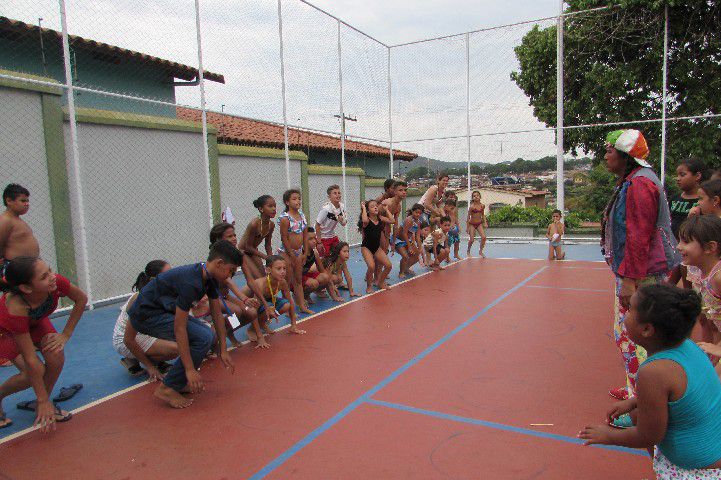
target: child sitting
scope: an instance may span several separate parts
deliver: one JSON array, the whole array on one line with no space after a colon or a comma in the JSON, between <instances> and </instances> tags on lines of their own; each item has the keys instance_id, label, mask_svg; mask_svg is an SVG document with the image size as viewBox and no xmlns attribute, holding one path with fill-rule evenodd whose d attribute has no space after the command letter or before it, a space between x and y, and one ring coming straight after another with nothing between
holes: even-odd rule
<instances>
[{"instance_id":1,"label":"child sitting","mask_svg":"<svg viewBox=\"0 0 721 480\"><path fill-rule=\"evenodd\" d=\"M285 259L278 255L271 255L266 260L266 277L252 280L255 285L255 291L260 292L264 303L259 310L259 321L261 329L270 334L275 333L268 325L269 321L283 314L289 315L291 321L289 333L302 334L306 332L297 327L297 318L289 286L286 280L287 268ZM257 334L257 339L250 335L249 340L258 342L257 347L269 347L262 332ZM247 295L251 292L250 287L246 286L243 290ZM283 297L278 297L278 293L282 293ZM267 309L264 305L268 305Z\"/></svg>"},{"instance_id":2,"label":"child sitting","mask_svg":"<svg viewBox=\"0 0 721 480\"><path fill-rule=\"evenodd\" d=\"M87 295L61 275L53 273L48 264L37 257L17 256L7 263L5 270L5 281L2 286L5 293L0 299L0 360L10 360L18 368L19 373L7 379L0 387L0 429L13 423L7 418L1 405L3 398L32 386L36 396L35 406L36 418L34 423L45 433L55 429L55 422L65 422L73 416L50 402L50 394L62 370L64 363L64 347L70 338L87 304ZM60 297L68 297L75 303L62 333L57 333L48 316L56 310ZM44 362L37 355L36 348L41 350Z\"/></svg>"},{"instance_id":3,"label":"child sitting","mask_svg":"<svg viewBox=\"0 0 721 480\"><path fill-rule=\"evenodd\" d=\"M352 279L347 266L347 262L350 256L349 244L345 242L341 242L334 246L328 256L323 259L324 266L328 273L330 278L329 286L332 297L338 301L342 301L337 287L342 283L344 276L346 281L350 297L360 296L360 294L355 293L353 289Z\"/></svg>"},{"instance_id":4,"label":"child sitting","mask_svg":"<svg viewBox=\"0 0 721 480\"><path fill-rule=\"evenodd\" d=\"M315 233L319 253L323 256L327 255L330 251L332 247L340 241L335 231L336 226L340 223L344 227L347 223L347 215L345 207L341 201L342 196L340 186L336 185L332 185L327 189L328 201L322 207L317 217L314 231Z\"/></svg>"},{"instance_id":5,"label":"child sitting","mask_svg":"<svg viewBox=\"0 0 721 480\"><path fill-rule=\"evenodd\" d=\"M170 269L170 264L162 260L153 260L146 265L144 271L140 272L131 290L136 293L131 296L121 308L114 328L112 340L114 348L121 356L121 362L128 370L131 375L138 375L146 371L150 381L162 379L163 374L167 369L166 361L172 360L178 356L177 344L173 341L165 340L137 333L128 320L127 310L135 301L140 290L159 274ZM140 362L145 366L145 370L141 367Z\"/></svg>"},{"instance_id":6,"label":"child sitting","mask_svg":"<svg viewBox=\"0 0 721 480\"><path fill-rule=\"evenodd\" d=\"M563 260L565 257L565 252L563 252L563 236L565 232L565 226L561 220L562 216L560 210L555 209L552 214L552 222L548 225L546 236L549 241L549 247L548 260Z\"/></svg>"},{"instance_id":7,"label":"child sitting","mask_svg":"<svg viewBox=\"0 0 721 480\"><path fill-rule=\"evenodd\" d=\"M185 397L181 393L199 393L203 388L202 378L197 369L215 341L213 333L197 319L189 315L190 308L204 296L208 296L216 333L220 360L233 373L234 365L227 350L225 319L222 315L219 299L220 285L233 275L242 262L242 256L233 243L222 240L212 245L206 263L198 263L173 268L159 275L142 288L136 300L128 311L132 327L139 332L153 337L177 341L179 356L153 394L176 409L190 406L193 400Z\"/></svg>"},{"instance_id":8,"label":"child sitting","mask_svg":"<svg viewBox=\"0 0 721 480\"><path fill-rule=\"evenodd\" d=\"M680 227L678 249L681 254L683 264L687 266L687 276L695 291L701 295L702 309L699 320L702 330L702 343L698 344L705 352L717 357L721 356L721 323L721 218L712 215L690 216Z\"/></svg>"},{"instance_id":9,"label":"child sitting","mask_svg":"<svg viewBox=\"0 0 721 480\"><path fill-rule=\"evenodd\" d=\"M701 310L700 299L695 292L666 285L649 285L642 287L632 296L625 323L630 339L647 350L648 356L638 372L636 396L616 404L608 411L606 421L631 428L615 429L606 424L586 427L577 434L587 444L603 444L648 449L653 454L653 465L658 479L721 479L721 416L717 413L721 404L721 383L706 355L688 337Z\"/></svg>"},{"instance_id":10,"label":"child sitting","mask_svg":"<svg viewBox=\"0 0 721 480\"><path fill-rule=\"evenodd\" d=\"M394 222L393 218L384 216L379 213L379 208L378 204L374 199L366 202L361 203L361 214L358 223L358 228L362 235L361 252L367 265L367 270L365 278L367 285L366 293L373 293L373 281L376 270L376 265L380 265L381 269L377 277L377 284L379 288L387 289L391 287L385 281L391 270L392 265L385 251L381 248L381 238L386 225L392 225Z\"/></svg>"},{"instance_id":11,"label":"child sitting","mask_svg":"<svg viewBox=\"0 0 721 480\"><path fill-rule=\"evenodd\" d=\"M399 229L396 238L396 250L401 256L399 278L404 278L408 275L414 274L411 269L414 264L418 262L422 249L419 232L420 222L420 218L423 212L423 206L419 204L414 204L408 212L406 217Z\"/></svg>"},{"instance_id":12,"label":"child sitting","mask_svg":"<svg viewBox=\"0 0 721 480\"><path fill-rule=\"evenodd\" d=\"M440 222L440 226L426 237L423 243L424 248L427 254L435 257L433 262L429 266L434 272L443 269L440 263L449 258L450 250L448 246L448 233L451 227L451 218L447 216L444 216L439 219Z\"/></svg>"},{"instance_id":13,"label":"child sitting","mask_svg":"<svg viewBox=\"0 0 721 480\"><path fill-rule=\"evenodd\" d=\"M309 252L302 270L302 282L307 303L314 303L310 296L314 292L320 292L328 287L330 280L329 276L325 269L321 260L321 256L317 249L317 239L315 235L315 229L309 226L308 233Z\"/></svg>"},{"instance_id":14,"label":"child sitting","mask_svg":"<svg viewBox=\"0 0 721 480\"><path fill-rule=\"evenodd\" d=\"M448 233L448 241L449 249L452 245L453 247L454 260L460 260L459 254L460 240L460 226L457 213L457 201L453 198L456 194L447 191L448 197L444 203L444 210L445 216L451 217L451 227ZM450 264L450 255L446 262Z\"/></svg>"},{"instance_id":15,"label":"child sitting","mask_svg":"<svg viewBox=\"0 0 721 480\"><path fill-rule=\"evenodd\" d=\"M245 230L242 237L238 243L238 249L244 254L243 259L243 271L248 273L246 278L260 278L265 276L264 262L267 257L273 254L272 245L272 238L275 226L272 220L276 215L276 201L271 195L261 195L259 198L253 201L253 205L259 212L259 216L250 221ZM264 243L264 253L258 248L261 243Z\"/></svg>"}]
</instances>

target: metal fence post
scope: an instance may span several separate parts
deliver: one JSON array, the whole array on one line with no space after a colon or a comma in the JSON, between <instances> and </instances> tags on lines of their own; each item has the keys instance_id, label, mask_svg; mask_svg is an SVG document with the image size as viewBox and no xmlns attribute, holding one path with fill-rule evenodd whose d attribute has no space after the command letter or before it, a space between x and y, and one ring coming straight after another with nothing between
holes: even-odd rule
<instances>
[{"instance_id":1,"label":"metal fence post","mask_svg":"<svg viewBox=\"0 0 721 480\"><path fill-rule=\"evenodd\" d=\"M391 63L391 48L387 46L387 52L388 56L387 61L387 73L388 95L388 117L389 139L389 148L390 178L393 178L394 174L394 164L393 141L392 116L392 98Z\"/></svg>"},{"instance_id":2,"label":"metal fence post","mask_svg":"<svg viewBox=\"0 0 721 480\"><path fill-rule=\"evenodd\" d=\"M564 89L563 80L564 70L563 66L564 48L563 42L564 20L563 12L564 0L559 0L559 14L557 20L557 83L556 81L557 109L556 146L557 151L556 156L557 160L556 171L557 181L556 204L556 208L563 213L565 211L564 159L564 102Z\"/></svg>"},{"instance_id":3,"label":"metal fence post","mask_svg":"<svg viewBox=\"0 0 721 480\"><path fill-rule=\"evenodd\" d=\"M287 115L286 92L284 60L283 26L282 21L282 9L281 4L282 0L278 0L277 4L278 14L278 21L280 53L280 64L281 82L282 104L284 139L284 145L285 167L286 172L287 188L291 189L291 180L289 154L288 129Z\"/></svg>"},{"instance_id":4,"label":"metal fence post","mask_svg":"<svg viewBox=\"0 0 721 480\"><path fill-rule=\"evenodd\" d=\"M666 131L667 123L666 119L667 113L667 74L668 52L668 30L669 26L668 9L668 4L665 8L663 56L662 79L662 112L661 135L661 143L660 176L661 184L665 185L666 155Z\"/></svg>"},{"instance_id":5,"label":"metal fence post","mask_svg":"<svg viewBox=\"0 0 721 480\"><path fill-rule=\"evenodd\" d=\"M88 305L93 309L93 299L90 275L85 217L85 210L82 189L81 171L80 167L75 102L75 94L73 86L70 58L70 46L67 25L65 0L59 0L59 4L62 30L62 39L65 81L67 92L70 137L71 143L71 157L68 165L69 181L71 197L76 202L76 208L72 212L74 230L79 232L79 239L78 260L84 275L83 287L88 297Z\"/></svg>"},{"instance_id":6,"label":"metal fence post","mask_svg":"<svg viewBox=\"0 0 721 480\"><path fill-rule=\"evenodd\" d=\"M471 140L470 133L471 135L470 118L470 37L469 33L465 33L465 40L466 72L466 129L467 151L467 185L468 203L470 206L471 178Z\"/></svg>"},{"instance_id":7,"label":"metal fence post","mask_svg":"<svg viewBox=\"0 0 721 480\"><path fill-rule=\"evenodd\" d=\"M337 22L337 35L338 57L339 79L339 102L340 110L341 132L341 155L342 177L342 184L343 194L347 199L346 176L345 140L346 132L345 124L346 119L343 102L343 86L342 63L341 27L341 23L339 19ZM348 224L347 222L344 228L345 239L347 243L349 236Z\"/></svg>"},{"instance_id":8,"label":"metal fence post","mask_svg":"<svg viewBox=\"0 0 721 480\"><path fill-rule=\"evenodd\" d=\"M199 0L195 0L196 33L198 64L198 74L200 94L203 146L204 167L206 182L208 209L209 215L208 219L211 229L213 225L213 211L210 172L210 166L208 146L207 114L204 78L204 71L202 53L201 24L200 17ZM217 206L222 210L222 205Z\"/></svg>"}]
</instances>

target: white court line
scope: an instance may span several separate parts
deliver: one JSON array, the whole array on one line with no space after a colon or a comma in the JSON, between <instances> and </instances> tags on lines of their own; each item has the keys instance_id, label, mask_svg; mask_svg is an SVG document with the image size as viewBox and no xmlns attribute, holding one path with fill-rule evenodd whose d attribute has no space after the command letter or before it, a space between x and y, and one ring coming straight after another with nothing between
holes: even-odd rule
<instances>
[{"instance_id":1,"label":"white court line","mask_svg":"<svg viewBox=\"0 0 721 480\"><path fill-rule=\"evenodd\" d=\"M147 380L108 395L70 411L73 415L108 401L124 394L135 390L151 383ZM360 297L350 299L340 304L320 312L315 313L297 321L298 325L311 319L325 314L353 303L384 292L386 290L378 290L370 294L366 294ZM31 426L0 439L0 445L24 435L40 428L39 426ZM428 271L403 280L391 285L391 289L405 283L435 272ZM444 268L452 267L470 258L468 257L454 262ZM277 328L276 331L284 330L290 327L290 323ZM249 339L241 342L241 346L250 343ZM228 347L229 352L237 348L235 347Z\"/></svg>"}]
</instances>

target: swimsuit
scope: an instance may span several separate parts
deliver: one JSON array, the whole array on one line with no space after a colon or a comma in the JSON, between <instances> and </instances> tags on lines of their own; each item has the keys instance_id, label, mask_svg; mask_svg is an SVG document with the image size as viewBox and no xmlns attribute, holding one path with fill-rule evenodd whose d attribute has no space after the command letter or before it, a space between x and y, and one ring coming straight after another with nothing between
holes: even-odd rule
<instances>
[{"instance_id":1,"label":"swimsuit","mask_svg":"<svg viewBox=\"0 0 721 480\"><path fill-rule=\"evenodd\" d=\"M280 293L279 291L273 292L271 284L270 277L267 277L269 291L271 292L271 298L266 298L266 302L272 303L276 312L280 313L279 312L285 305L290 303L287 299L276 296ZM265 305L262 303L258 310L258 314L264 313L265 309Z\"/></svg>"},{"instance_id":2,"label":"swimsuit","mask_svg":"<svg viewBox=\"0 0 721 480\"><path fill-rule=\"evenodd\" d=\"M363 229L363 238L361 246L367 248L374 255L380 247L381 235L384 229L384 225L382 221L379 220L377 224L369 220L367 225Z\"/></svg>"},{"instance_id":3,"label":"swimsuit","mask_svg":"<svg viewBox=\"0 0 721 480\"><path fill-rule=\"evenodd\" d=\"M449 231L448 237L448 241L449 245L453 245L456 243L460 243L460 233L458 225L454 225Z\"/></svg>"},{"instance_id":4,"label":"swimsuit","mask_svg":"<svg viewBox=\"0 0 721 480\"><path fill-rule=\"evenodd\" d=\"M306 229L308 225L304 215L302 212L298 212L301 218L299 220L294 218L287 212L283 212L280 216L278 220L279 227L280 226L281 219L286 218L290 221L289 222L288 232L301 235ZM293 249L292 252L295 256L300 256L303 250L302 247L297 249ZM283 245L282 244L278 249L278 254L287 253Z\"/></svg>"},{"instance_id":5,"label":"swimsuit","mask_svg":"<svg viewBox=\"0 0 721 480\"><path fill-rule=\"evenodd\" d=\"M708 320L712 321L716 328L721 330L721 293L716 291L713 286L712 280L721 267L721 261L714 266L709 274L704 278L699 268L694 266L687 266L687 278L692 284L694 290L700 294L702 301L702 312Z\"/></svg>"},{"instance_id":6,"label":"swimsuit","mask_svg":"<svg viewBox=\"0 0 721 480\"><path fill-rule=\"evenodd\" d=\"M410 234L414 234L418 231L419 227L419 223L414 220L413 219L412 224L412 225L408 230ZM399 238L395 238L395 243L396 247L404 247L408 245L408 242L403 240Z\"/></svg>"}]
</instances>

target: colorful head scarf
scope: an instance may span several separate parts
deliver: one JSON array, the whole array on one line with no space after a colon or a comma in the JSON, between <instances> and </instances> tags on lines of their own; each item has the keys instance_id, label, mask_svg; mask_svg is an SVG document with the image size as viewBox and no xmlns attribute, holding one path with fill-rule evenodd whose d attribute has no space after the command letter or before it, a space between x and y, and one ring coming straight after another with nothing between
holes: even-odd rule
<instances>
[{"instance_id":1,"label":"colorful head scarf","mask_svg":"<svg viewBox=\"0 0 721 480\"><path fill-rule=\"evenodd\" d=\"M625 130L618 130L610 132L606 138L606 143L618 150L628 154L635 159L638 164L642 166L651 168L651 166L646 160L649 153L649 149L645 138L640 131L631 129Z\"/></svg>"}]
</instances>

